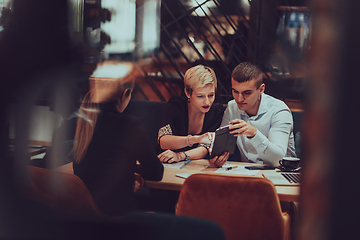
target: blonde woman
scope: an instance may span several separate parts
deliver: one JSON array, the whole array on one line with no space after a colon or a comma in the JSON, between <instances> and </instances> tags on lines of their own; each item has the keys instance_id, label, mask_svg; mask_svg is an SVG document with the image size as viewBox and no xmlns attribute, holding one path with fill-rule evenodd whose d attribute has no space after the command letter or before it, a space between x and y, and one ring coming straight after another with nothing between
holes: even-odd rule
<instances>
[{"instance_id":1,"label":"blonde woman","mask_svg":"<svg viewBox=\"0 0 360 240\"><path fill-rule=\"evenodd\" d=\"M217 104L213 104L215 99L215 94L217 87L217 81L215 73L211 68L201 65L197 65L187 70L184 79L185 93L187 98L174 96L170 99L165 106L161 124L158 134L158 141L161 149L165 151L158 155L161 162L171 163L191 159L201 159L207 157L210 144L213 132L220 126L223 114L223 107ZM228 157L228 153L224 153L223 155L210 160L210 162L219 166L223 165Z\"/></svg>"},{"instance_id":2,"label":"blonde woman","mask_svg":"<svg viewBox=\"0 0 360 240\"><path fill-rule=\"evenodd\" d=\"M85 98L81 106L81 115L78 119L75 137L75 144L73 150L74 165L73 163L74 174L81 178L89 190L100 210L107 215L111 215L118 216L136 209L135 203L134 186L135 180L134 173L137 172L145 179L157 181L162 179L163 171L163 167L149 141L138 119L132 116L123 114L123 111L129 103L134 85L134 81L130 79L120 81L116 81L110 82L98 88L101 94L94 92L90 92ZM136 160L140 161L140 166L137 167Z\"/></svg>"}]
</instances>

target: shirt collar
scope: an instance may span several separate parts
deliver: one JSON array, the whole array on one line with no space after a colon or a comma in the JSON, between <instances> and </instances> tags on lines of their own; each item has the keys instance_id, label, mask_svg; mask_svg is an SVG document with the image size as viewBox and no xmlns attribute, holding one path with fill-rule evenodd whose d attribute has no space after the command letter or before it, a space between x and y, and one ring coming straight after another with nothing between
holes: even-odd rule
<instances>
[{"instance_id":1,"label":"shirt collar","mask_svg":"<svg viewBox=\"0 0 360 240\"><path fill-rule=\"evenodd\" d=\"M256 116L256 117L261 115L267 112L269 109L267 105L267 100L266 102L267 95L263 93L262 92L261 97L260 104L257 115Z\"/></svg>"},{"instance_id":2,"label":"shirt collar","mask_svg":"<svg viewBox=\"0 0 360 240\"><path fill-rule=\"evenodd\" d=\"M268 111L268 109L265 98L266 98L267 95L263 93L262 92L261 96L259 108L257 114L257 115L251 117L255 118L255 119ZM245 116L247 118L249 118L249 116L245 111L241 110L240 111L240 115Z\"/></svg>"}]
</instances>

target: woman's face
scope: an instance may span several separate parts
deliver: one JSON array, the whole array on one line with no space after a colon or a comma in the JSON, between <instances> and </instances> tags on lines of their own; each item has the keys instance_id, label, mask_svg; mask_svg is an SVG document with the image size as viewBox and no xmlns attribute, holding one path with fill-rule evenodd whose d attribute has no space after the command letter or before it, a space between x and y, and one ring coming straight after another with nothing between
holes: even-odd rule
<instances>
[{"instance_id":1,"label":"woman's face","mask_svg":"<svg viewBox=\"0 0 360 240\"><path fill-rule=\"evenodd\" d=\"M187 92L186 94L187 96L190 100L190 104L194 109L198 110L203 113L205 113L209 111L215 99L215 89L214 84L207 84L207 85L203 87L199 87L194 89L191 95L190 96Z\"/></svg>"}]
</instances>

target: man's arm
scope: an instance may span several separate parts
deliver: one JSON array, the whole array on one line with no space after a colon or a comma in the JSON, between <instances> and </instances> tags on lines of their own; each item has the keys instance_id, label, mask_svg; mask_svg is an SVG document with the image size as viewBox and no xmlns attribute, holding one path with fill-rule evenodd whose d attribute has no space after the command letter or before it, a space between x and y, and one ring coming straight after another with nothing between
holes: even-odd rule
<instances>
[{"instance_id":1,"label":"man's arm","mask_svg":"<svg viewBox=\"0 0 360 240\"><path fill-rule=\"evenodd\" d=\"M271 127L269 131L268 137L267 137L259 131L257 131L256 135L248 140L256 150L262 160L266 163L270 164L274 166L278 166L280 161L285 155L287 151L289 136L292 130L293 124L292 116L289 111L284 109L274 114L271 120Z\"/></svg>"}]
</instances>

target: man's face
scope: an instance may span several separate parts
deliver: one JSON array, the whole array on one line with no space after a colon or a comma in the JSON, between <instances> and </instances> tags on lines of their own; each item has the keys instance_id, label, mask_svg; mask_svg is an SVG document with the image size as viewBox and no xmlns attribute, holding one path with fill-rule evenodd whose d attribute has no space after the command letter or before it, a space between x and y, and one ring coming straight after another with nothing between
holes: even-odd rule
<instances>
[{"instance_id":1,"label":"man's face","mask_svg":"<svg viewBox=\"0 0 360 240\"><path fill-rule=\"evenodd\" d=\"M265 89L265 85L263 83L258 89L256 86L256 82L253 78L249 81L240 83L232 79L231 81L232 85L232 93L235 100L237 104L239 109L244 111L250 116L254 116L257 114L260 103L260 97L262 93L263 93Z\"/></svg>"}]
</instances>

